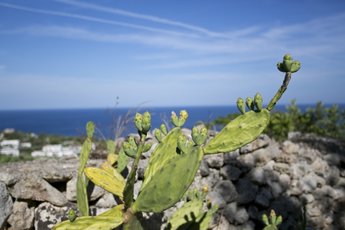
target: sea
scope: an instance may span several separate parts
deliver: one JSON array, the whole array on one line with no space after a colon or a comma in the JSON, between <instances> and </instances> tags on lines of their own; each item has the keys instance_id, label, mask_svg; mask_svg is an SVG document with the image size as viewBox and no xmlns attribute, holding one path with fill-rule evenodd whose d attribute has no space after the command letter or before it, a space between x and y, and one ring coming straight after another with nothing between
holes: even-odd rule
<instances>
[{"instance_id":1,"label":"sea","mask_svg":"<svg viewBox=\"0 0 345 230\"><path fill-rule=\"evenodd\" d=\"M0 131L9 128L19 131L29 133L53 135L72 136L85 136L85 126L88 121L93 121L96 126L96 136L101 138L112 139L121 136L126 136L132 133L137 133L133 123L133 118L136 112L141 112L150 111L152 119L152 129L157 128L163 123L171 129L170 116L173 110L178 115L181 109L188 110L189 117L184 127L191 128L195 125L201 123L208 123L219 117L225 116L232 113L238 113L237 107L234 105L232 106L200 106L178 107L163 107L141 108L108 108L86 109L60 109L38 110L0 110ZM284 111L287 107L283 105L277 105L274 110ZM310 105L304 105L300 108L305 109Z\"/></svg>"}]
</instances>

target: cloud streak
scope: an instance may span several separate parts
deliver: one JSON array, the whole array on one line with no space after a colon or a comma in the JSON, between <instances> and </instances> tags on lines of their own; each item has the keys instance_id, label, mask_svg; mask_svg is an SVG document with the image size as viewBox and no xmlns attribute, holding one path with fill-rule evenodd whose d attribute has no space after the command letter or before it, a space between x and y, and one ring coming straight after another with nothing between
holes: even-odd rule
<instances>
[{"instance_id":1,"label":"cloud streak","mask_svg":"<svg viewBox=\"0 0 345 230\"><path fill-rule=\"evenodd\" d=\"M175 31L145 26L129 23L112 20L103 19L98 17L94 17L78 14L74 14L65 12L46 10L34 8L6 3L1 3L0 1L0 6L12 9L30 12L34 13L43 14L68 18L70 18L87 21L111 25L123 27L140 30L165 34L175 35L182 36L195 36L197 35L188 34Z\"/></svg>"},{"instance_id":2,"label":"cloud streak","mask_svg":"<svg viewBox=\"0 0 345 230\"><path fill-rule=\"evenodd\" d=\"M157 23L181 28L196 32L212 37L219 37L226 38L229 37L225 34L213 31L210 30L199 26L193 25L178 21L150 15L137 13L123 10L122 9L106 7L94 4L87 3L78 1L64 0L55 0L55 1L66 4L73 5L78 7L85 8L97 11L109 13L133 18L140 19Z\"/></svg>"}]
</instances>

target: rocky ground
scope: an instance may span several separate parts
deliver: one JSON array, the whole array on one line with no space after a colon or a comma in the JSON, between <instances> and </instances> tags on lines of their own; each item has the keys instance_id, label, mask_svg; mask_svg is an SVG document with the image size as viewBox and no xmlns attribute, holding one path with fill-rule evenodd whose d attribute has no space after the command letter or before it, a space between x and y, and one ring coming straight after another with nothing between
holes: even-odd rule
<instances>
[{"instance_id":1,"label":"rocky ground","mask_svg":"<svg viewBox=\"0 0 345 230\"><path fill-rule=\"evenodd\" d=\"M215 155L205 157L191 188L209 187L208 200L220 207L212 223L211 229L227 229L242 230L262 229L261 215L274 209L276 213L283 216L283 223L279 229L295 229L302 215L302 206L306 205L306 212L308 229L345 229L345 153L345 148L343 144L331 139L321 138L310 135L301 135L297 133L291 133L288 140L282 143L278 143L264 135L241 149L232 153ZM0 229L37 229L42 230L49 229L56 223L66 218L66 212L71 208L76 208L76 172L78 160L74 158L68 159L58 159L40 160L24 163L13 163L0 165ZM90 187L92 214L97 214L117 204L113 196L98 187ZM145 166L149 159L143 159L140 164L136 186L136 190L139 189ZM164 216L154 216L156 221L166 220L177 207L166 210ZM91 160L89 165L99 165L102 160ZM156 228L152 224L150 229Z\"/></svg>"}]
</instances>

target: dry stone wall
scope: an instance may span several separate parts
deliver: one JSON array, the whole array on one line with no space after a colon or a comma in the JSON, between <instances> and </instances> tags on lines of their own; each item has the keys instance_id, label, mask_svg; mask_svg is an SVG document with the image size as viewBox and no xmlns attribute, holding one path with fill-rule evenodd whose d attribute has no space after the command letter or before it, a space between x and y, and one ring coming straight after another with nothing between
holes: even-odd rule
<instances>
[{"instance_id":1,"label":"dry stone wall","mask_svg":"<svg viewBox=\"0 0 345 230\"><path fill-rule=\"evenodd\" d=\"M264 134L255 141L237 151L231 153L206 156L191 187L192 189L206 186L210 189L207 197L208 201L219 206L219 210L212 221L211 229L220 230L224 229L247 230L262 229L261 215L273 209L279 214L283 216L283 223L279 229L295 229L301 217L302 205L306 206L308 229L345 229L345 149L342 143L329 139L295 133L291 133L288 140L279 144ZM25 229L36 229L43 230L50 229L56 223L66 219L66 213L71 208L76 209L76 174L78 159L50 159L19 163L13 163L0 165L0 229L12 230ZM117 201L113 196L97 186L90 186L89 190L92 214L96 215L116 205ZM174 207L168 210L162 215L147 215L151 222L150 229L158 229L162 222L166 221L176 209L183 204L179 203ZM148 159L143 158L138 171L138 180L134 189L138 192ZM98 166L102 160L90 160L89 165ZM148 158L150 154L143 154Z\"/></svg>"}]
</instances>

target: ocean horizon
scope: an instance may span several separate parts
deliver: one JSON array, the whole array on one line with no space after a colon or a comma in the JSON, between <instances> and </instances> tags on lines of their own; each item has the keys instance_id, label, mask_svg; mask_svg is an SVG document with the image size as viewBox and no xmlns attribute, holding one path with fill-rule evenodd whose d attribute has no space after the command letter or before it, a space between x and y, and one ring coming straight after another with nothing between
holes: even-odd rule
<instances>
[{"instance_id":1,"label":"ocean horizon","mask_svg":"<svg viewBox=\"0 0 345 230\"><path fill-rule=\"evenodd\" d=\"M120 121L128 120L123 126L126 128L122 131L120 136L127 136L128 134L136 132L133 122L133 117L137 111L141 113L148 111L151 113L152 121L152 130L159 127L163 122L171 127L170 118L171 112L174 111L179 115L180 110L184 109L188 111L189 115L188 119L184 127L191 129L195 124L202 123L207 123L212 121L219 117L238 112L236 105L228 106L184 106L162 107L119 107L111 108L67 109L42 109L8 110L0 110L0 131L8 128L12 128L18 131L30 133L41 134L69 136L85 136L85 126L88 121L93 121L96 126L96 136L103 138L115 138L115 132ZM275 111L286 111L286 105L276 105ZM314 107L316 104L306 104L297 106L303 110L309 107ZM342 109L345 105L339 105ZM326 107L332 104L325 104Z\"/></svg>"}]
</instances>

